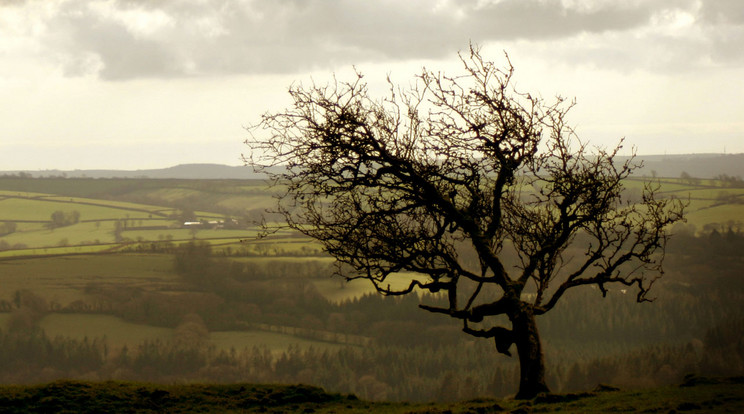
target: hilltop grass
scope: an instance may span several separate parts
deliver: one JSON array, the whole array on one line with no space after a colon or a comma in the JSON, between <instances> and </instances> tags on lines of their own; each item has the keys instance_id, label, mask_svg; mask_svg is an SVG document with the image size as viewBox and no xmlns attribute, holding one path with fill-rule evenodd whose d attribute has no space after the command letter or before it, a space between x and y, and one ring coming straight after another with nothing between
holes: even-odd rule
<instances>
[{"instance_id":1,"label":"hilltop grass","mask_svg":"<svg viewBox=\"0 0 744 414\"><path fill-rule=\"evenodd\" d=\"M211 384L159 385L144 383L109 381L103 382L59 381L41 385L12 385L0 386L0 405L5 413L55 412L97 413L102 412L141 413L168 412L174 413L197 412L230 413L268 412L275 413L452 413L523 413L538 412L545 413L672 412L709 413L744 412L744 388L741 378L715 380L705 379L698 383L644 390L624 391L600 388L593 392L574 394L547 394L528 401L513 400L479 399L456 403L399 403L362 401L353 395L331 394L320 388L302 385L240 384Z\"/></svg>"}]
</instances>

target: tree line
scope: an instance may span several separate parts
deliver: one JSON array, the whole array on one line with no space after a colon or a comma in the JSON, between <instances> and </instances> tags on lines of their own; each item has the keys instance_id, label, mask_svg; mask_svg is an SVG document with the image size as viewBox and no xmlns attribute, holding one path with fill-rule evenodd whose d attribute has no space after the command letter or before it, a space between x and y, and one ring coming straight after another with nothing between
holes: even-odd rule
<instances>
[{"instance_id":1,"label":"tree line","mask_svg":"<svg viewBox=\"0 0 744 414\"><path fill-rule=\"evenodd\" d=\"M452 401L486 397L504 397L514 392L514 384L518 379L518 365L494 356L483 343L473 343L470 347L446 346L434 349L427 347L371 346L322 349L290 347L287 351L272 353L267 348L219 349L199 341L189 341L177 336L168 341L145 341L131 348L112 348L104 338L73 339L60 337L51 338L39 329L23 330L0 330L0 381L4 383L36 383L65 378L92 380L125 380L159 382L202 381L222 383L246 382L255 383L302 383L320 386L331 392L353 393L365 399L407 401ZM622 354L567 362L557 361L550 365L547 380L551 387L560 392L591 390L599 384L611 384L625 388L679 384L687 374L735 376L744 373L744 348L740 345L744 319L731 319L708 330L702 342L676 345L652 345Z\"/></svg>"}]
</instances>

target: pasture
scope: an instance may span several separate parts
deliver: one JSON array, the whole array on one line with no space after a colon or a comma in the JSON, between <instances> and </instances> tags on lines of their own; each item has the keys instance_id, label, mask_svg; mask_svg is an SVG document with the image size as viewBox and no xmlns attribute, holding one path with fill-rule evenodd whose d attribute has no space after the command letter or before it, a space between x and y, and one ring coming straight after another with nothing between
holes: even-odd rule
<instances>
[{"instance_id":1,"label":"pasture","mask_svg":"<svg viewBox=\"0 0 744 414\"><path fill-rule=\"evenodd\" d=\"M62 336L80 340L85 338L104 337L112 350L116 350L126 346L130 349L134 349L145 341L153 341L158 340L166 342L175 339L177 334L176 329L131 323L114 316L93 314L58 314L52 313L41 319L38 325L51 337ZM324 349L334 349L342 346L329 343L300 338L286 334L257 330L246 330L244 331L222 331L210 332L205 340L206 346L214 346L217 351L229 351L233 349L240 351L256 347L268 349L272 353L279 354L287 351L290 347Z\"/></svg>"},{"instance_id":2,"label":"pasture","mask_svg":"<svg viewBox=\"0 0 744 414\"><path fill-rule=\"evenodd\" d=\"M688 224L693 225L698 232L715 229L722 231L732 227L736 229L744 229L744 188L737 188L725 187L723 182L716 180L702 180L698 183L691 183L686 180L673 178L661 178L654 181L659 185L659 194L668 197L675 197L687 203L686 214L686 220ZM634 178L626 181L627 192L631 199L639 199L645 179Z\"/></svg>"},{"instance_id":3,"label":"pasture","mask_svg":"<svg viewBox=\"0 0 744 414\"><path fill-rule=\"evenodd\" d=\"M0 220L7 221L48 221L52 213L57 210L66 211L76 210L81 213L81 217L88 221L122 219L146 219L156 217L166 217L174 212L168 208L102 200L83 199L51 196L22 197L18 196L6 196L1 199Z\"/></svg>"},{"instance_id":4,"label":"pasture","mask_svg":"<svg viewBox=\"0 0 744 414\"><path fill-rule=\"evenodd\" d=\"M61 256L42 257L0 261L0 299L9 300L13 293L20 290L32 291L48 301L53 301L63 307L76 300L85 299L87 288L99 284L122 287L126 286L146 290L164 290L171 289L178 285L178 276L172 272L172 260L170 256L164 255L129 254L95 254L91 255Z\"/></svg>"},{"instance_id":5,"label":"pasture","mask_svg":"<svg viewBox=\"0 0 744 414\"><path fill-rule=\"evenodd\" d=\"M15 231L0 236L5 246L15 246L14 250L35 249L22 255L45 255L60 254L60 252L38 252L40 248L46 249L54 247L85 246L117 243L171 240L246 238L255 237L256 232L242 229L225 229L215 230L211 226L184 228L182 219L178 218L176 209L159 206L110 201L35 194L10 194L6 191L0 198L0 223L6 222L15 223ZM53 226L50 218L56 211L65 214L75 213L79 217L76 222L61 226ZM224 219L224 215L208 212L196 211L191 221L210 221ZM95 251L99 249L71 250L71 254Z\"/></svg>"}]
</instances>

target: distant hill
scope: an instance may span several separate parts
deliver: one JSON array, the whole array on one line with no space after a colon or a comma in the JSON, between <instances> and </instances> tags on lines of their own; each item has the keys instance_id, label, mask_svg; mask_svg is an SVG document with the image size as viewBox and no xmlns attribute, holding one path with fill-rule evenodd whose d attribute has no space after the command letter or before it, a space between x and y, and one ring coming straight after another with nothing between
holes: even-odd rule
<instances>
[{"instance_id":1,"label":"distant hill","mask_svg":"<svg viewBox=\"0 0 744 414\"><path fill-rule=\"evenodd\" d=\"M69 171L59 170L17 171L0 172L0 174L10 174L27 173L35 177L62 176L73 178L142 178L165 179L250 179L263 178L261 174L255 173L252 167L244 166L231 166L216 164L183 164L172 167L160 169L130 170L73 170Z\"/></svg>"},{"instance_id":2,"label":"distant hill","mask_svg":"<svg viewBox=\"0 0 744 414\"><path fill-rule=\"evenodd\" d=\"M21 171L0 171L0 175L9 174L27 173L35 177L47 176L63 176L73 178L87 177L92 178L137 178L170 179L259 179L264 177L254 172L250 166L231 166L216 164L183 164L172 167L160 169L134 170L74 170L70 171L56 170ZM678 177L684 172L695 178L712 178L722 174L744 177L744 154L676 154L674 155L648 155L638 156L637 159L643 161L644 167L636 174L643 176ZM618 161L623 162L628 157L618 157Z\"/></svg>"},{"instance_id":3,"label":"distant hill","mask_svg":"<svg viewBox=\"0 0 744 414\"><path fill-rule=\"evenodd\" d=\"M643 166L637 174L651 177L655 171L657 177L679 177L684 171L692 177L701 178L713 178L722 174L734 176L744 177L744 154L676 154L674 155L648 155L638 156L637 159L643 161ZM627 157L617 157L621 160L627 159Z\"/></svg>"}]
</instances>

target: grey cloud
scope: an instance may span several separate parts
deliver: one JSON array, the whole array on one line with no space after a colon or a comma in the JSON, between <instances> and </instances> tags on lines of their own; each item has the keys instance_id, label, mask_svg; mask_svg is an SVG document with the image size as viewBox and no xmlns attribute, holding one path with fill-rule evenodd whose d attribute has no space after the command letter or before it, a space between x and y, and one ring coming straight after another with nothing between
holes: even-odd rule
<instances>
[{"instance_id":1,"label":"grey cloud","mask_svg":"<svg viewBox=\"0 0 744 414\"><path fill-rule=\"evenodd\" d=\"M166 76L177 75L183 70L178 64L178 59L166 45L158 42L135 38L123 28L119 26L110 25L93 32L88 31L80 31L76 32L78 44L84 44L86 48L97 54L103 63L100 75L107 79L126 79L135 74L146 77L153 76Z\"/></svg>"},{"instance_id":2,"label":"grey cloud","mask_svg":"<svg viewBox=\"0 0 744 414\"><path fill-rule=\"evenodd\" d=\"M54 44L55 54L64 55L70 73L95 54L100 62L99 75L106 79L117 80L141 77L164 77L215 74L292 72L335 65L405 59L446 57L466 47L469 40L480 43L521 39L535 41L562 39L583 33L627 32L647 26L652 17L661 10L678 7L692 10L692 1L663 0L630 2L620 6L615 2L605 2L593 7L567 7L560 1L530 0L507 0L488 2L473 0L442 2L437 10L435 1L427 0L394 1L312 0L222 0L205 2L120 0L115 4L119 11L158 11L168 16L173 23L156 34L134 33L114 17L97 13L85 0L72 0L49 24L49 43ZM710 28L744 20L736 6L739 0L707 0L701 10L700 20ZM740 53L728 49L725 39L710 30L709 34L720 55ZM601 59L608 52L586 56ZM616 54L623 55L633 51L617 50Z\"/></svg>"},{"instance_id":3,"label":"grey cloud","mask_svg":"<svg viewBox=\"0 0 744 414\"><path fill-rule=\"evenodd\" d=\"M701 3L701 19L709 23L718 24L735 24L740 25L744 24L744 4L742 4L741 0L706 0Z\"/></svg>"},{"instance_id":4,"label":"grey cloud","mask_svg":"<svg viewBox=\"0 0 744 414\"><path fill-rule=\"evenodd\" d=\"M181 75L182 71L178 66L178 60L173 51L167 44L137 36L131 32L121 23L89 11L82 2L72 2L64 5L55 19L49 22L49 31L46 43L52 55L61 59L66 74L84 74L92 70L100 70L99 75L103 78L111 80L129 79L135 77L174 76Z\"/></svg>"},{"instance_id":5,"label":"grey cloud","mask_svg":"<svg viewBox=\"0 0 744 414\"><path fill-rule=\"evenodd\" d=\"M514 38L537 39L563 37L582 32L601 32L615 30L625 30L644 25L649 19L653 10L646 8L625 8L613 5L601 9L586 11L565 8L558 2L547 3L531 1L509 1L494 4L481 10L474 10L472 14L477 17L474 22L479 32L486 36L504 39Z\"/></svg>"},{"instance_id":6,"label":"grey cloud","mask_svg":"<svg viewBox=\"0 0 744 414\"><path fill-rule=\"evenodd\" d=\"M711 41L706 54L714 61L744 63L744 23L744 4L739 0L707 0L701 3L700 18L703 23L703 27Z\"/></svg>"}]
</instances>

